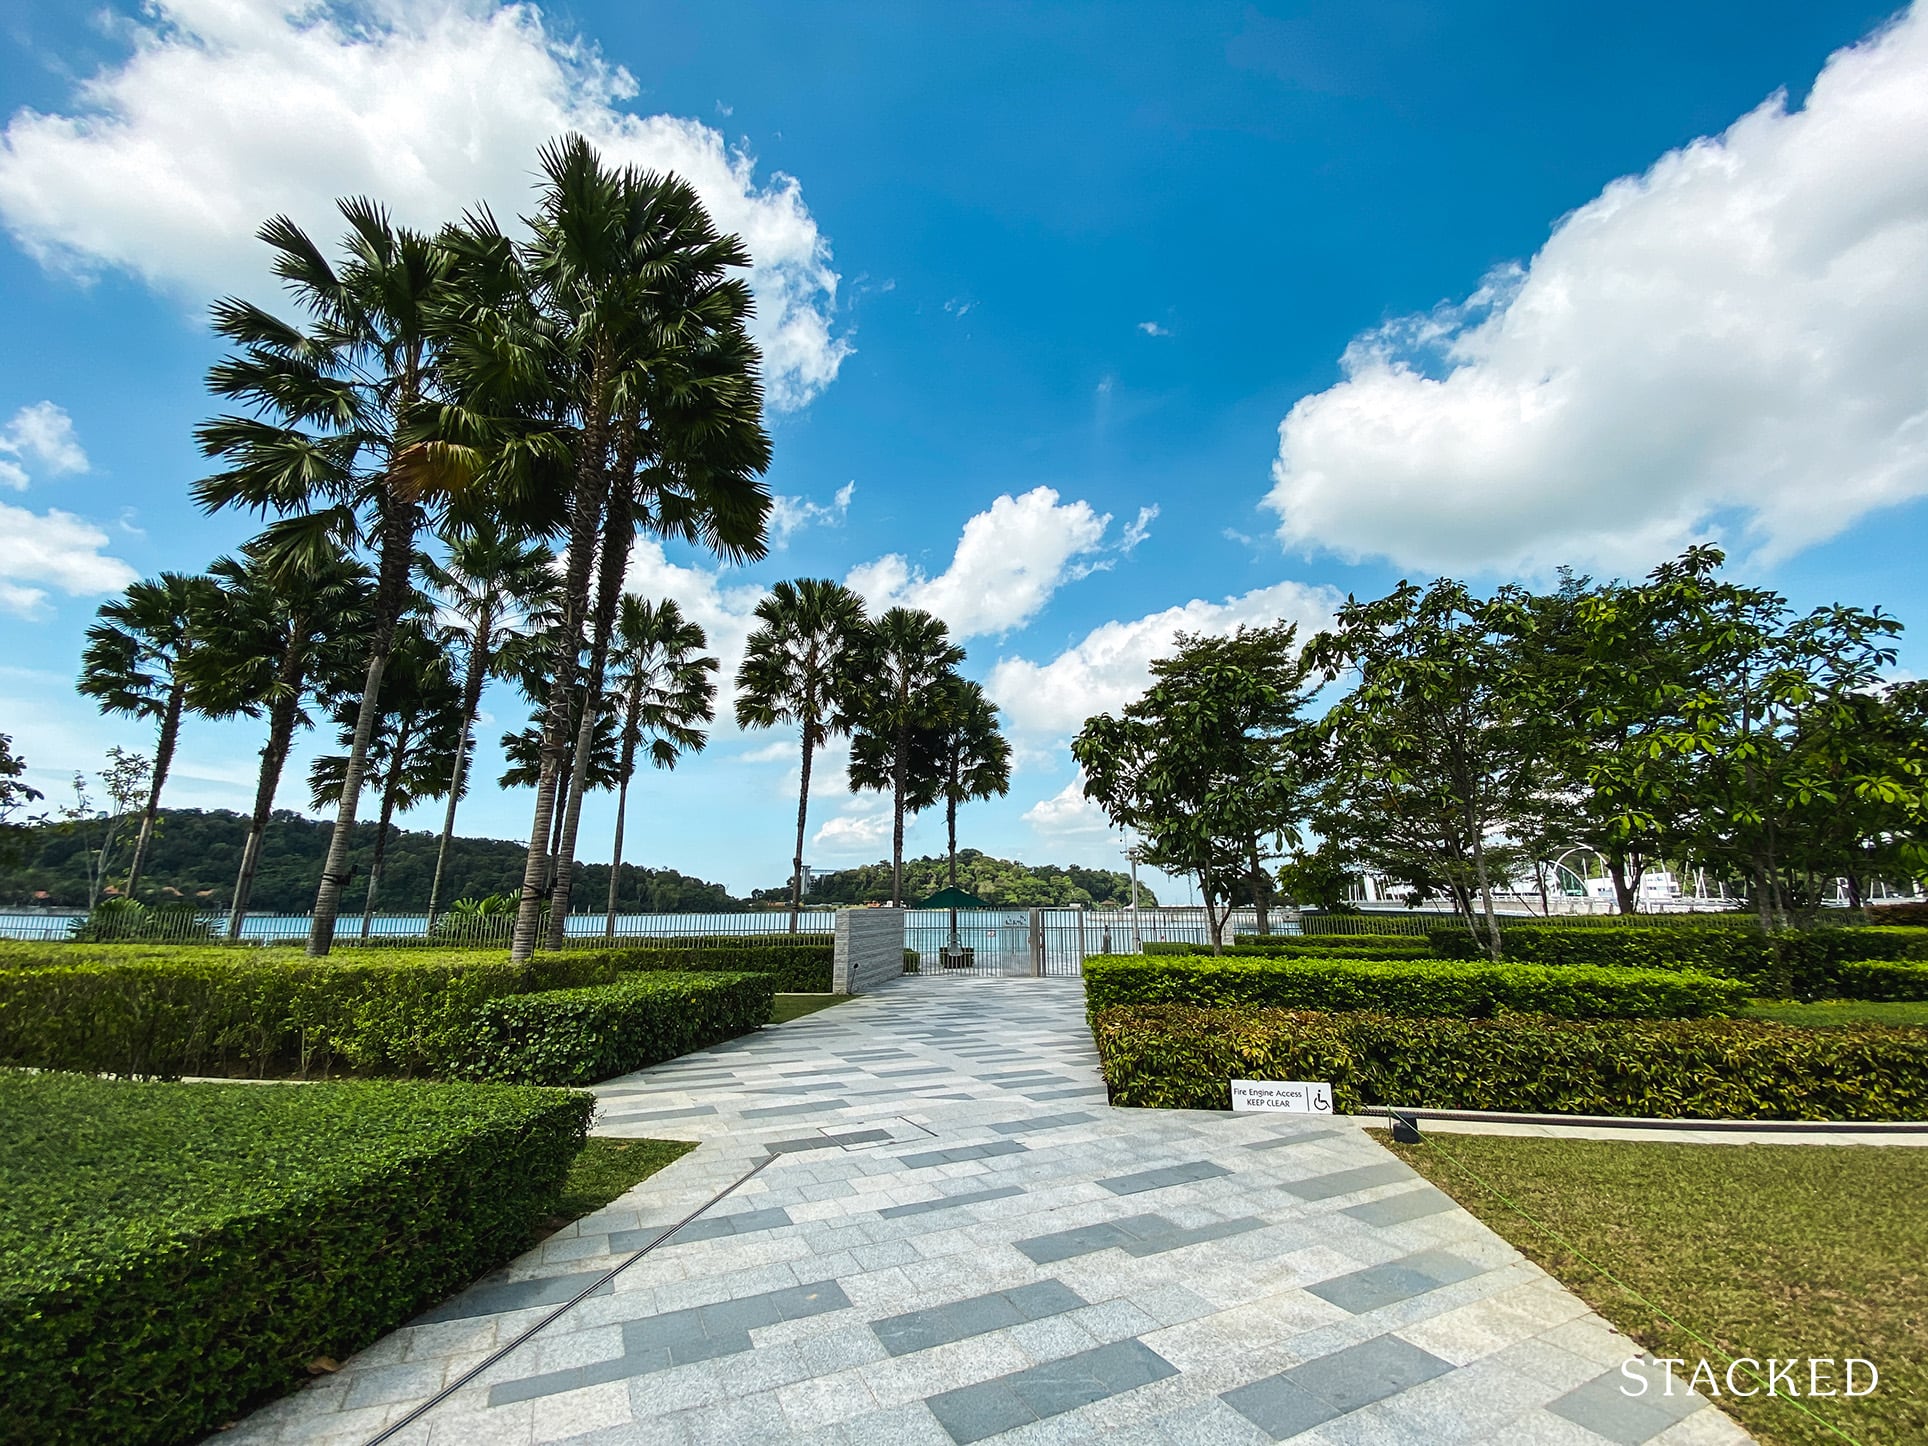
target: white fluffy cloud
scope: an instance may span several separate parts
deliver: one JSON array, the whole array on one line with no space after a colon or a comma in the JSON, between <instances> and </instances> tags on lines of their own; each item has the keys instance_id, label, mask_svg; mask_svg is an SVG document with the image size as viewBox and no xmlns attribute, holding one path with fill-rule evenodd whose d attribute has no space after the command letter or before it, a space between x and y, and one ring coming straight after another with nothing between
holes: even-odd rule
<instances>
[{"instance_id":1,"label":"white fluffy cloud","mask_svg":"<svg viewBox=\"0 0 1928 1446\"><path fill-rule=\"evenodd\" d=\"M0 610L31 618L40 615L51 587L69 596L99 595L117 590L136 580L137 573L124 562L99 551L109 543L107 535L83 519L57 509L42 514L0 503Z\"/></svg>"},{"instance_id":2,"label":"white fluffy cloud","mask_svg":"<svg viewBox=\"0 0 1928 1446\"><path fill-rule=\"evenodd\" d=\"M1772 558L1833 535L1879 507L1928 494L1928 11L1919 6L1867 40L1832 56L1797 112L1778 94L1723 133L1666 155L1644 175L1620 179L1562 222L1529 265L1498 271L1467 300L1359 337L1344 357L1345 380L1296 404L1283 423L1268 505L1279 513L1281 541L1430 568L1542 571L1560 563L1637 570L1701 537L1725 535Z\"/></svg>"},{"instance_id":3,"label":"white fluffy cloud","mask_svg":"<svg viewBox=\"0 0 1928 1446\"><path fill-rule=\"evenodd\" d=\"M1091 631L1083 640L1044 664L1019 657L1000 659L985 686L1019 736L1062 738L1076 732L1088 716L1121 708L1141 694L1150 682L1149 664L1170 652L1177 633L1228 635L1242 625L1261 626L1284 620L1298 623L1302 639L1327 624L1340 598L1329 589L1288 581L1214 603L1198 599L1136 619L1108 622Z\"/></svg>"},{"instance_id":4,"label":"white fluffy cloud","mask_svg":"<svg viewBox=\"0 0 1928 1446\"><path fill-rule=\"evenodd\" d=\"M871 858L875 855L880 846L888 850L892 831L892 815L887 809L881 812L847 814L827 820L817 831L812 840L812 849L834 856Z\"/></svg>"},{"instance_id":5,"label":"white fluffy cloud","mask_svg":"<svg viewBox=\"0 0 1928 1446\"><path fill-rule=\"evenodd\" d=\"M719 226L742 235L755 260L756 321L771 399L779 407L799 406L833 380L849 345L830 331L838 277L796 180L779 172L759 180L754 158L699 121L666 115L638 116L620 107L639 91L635 80L588 43L556 33L533 5L472 0L404 5L397 0L153 0L125 29L131 56L78 85L65 115L18 111L0 139L0 214L20 244L50 265L121 268L197 304L220 292L269 293L265 249L252 236L264 217L285 211L323 238L340 228L331 201L341 195L372 194L414 225L437 225L485 199L506 219L528 209L537 146L568 131L586 135L610 161L676 171L698 188Z\"/></svg>"},{"instance_id":6,"label":"white fluffy cloud","mask_svg":"<svg viewBox=\"0 0 1928 1446\"><path fill-rule=\"evenodd\" d=\"M78 440L71 418L64 408L45 400L20 408L0 431L0 452L11 458L29 459L47 471L57 474L85 472L89 466L88 459ZM0 459L0 482L23 491L29 483L28 472L16 461Z\"/></svg>"},{"instance_id":7,"label":"white fluffy cloud","mask_svg":"<svg viewBox=\"0 0 1928 1446\"><path fill-rule=\"evenodd\" d=\"M1100 807L1084 796L1082 782L1079 778L1068 784L1058 793L1035 804L1022 815L1024 821L1040 834L1051 840L1100 838L1116 832Z\"/></svg>"},{"instance_id":8,"label":"white fluffy cloud","mask_svg":"<svg viewBox=\"0 0 1928 1446\"><path fill-rule=\"evenodd\" d=\"M853 480L836 490L830 504L819 503L807 498L779 494L774 496L769 522L769 528L773 544L782 547L795 532L812 525L839 526L847 516L857 486Z\"/></svg>"},{"instance_id":9,"label":"white fluffy cloud","mask_svg":"<svg viewBox=\"0 0 1928 1446\"><path fill-rule=\"evenodd\" d=\"M958 639L1007 632L1034 618L1060 586L1112 565L1104 555L1110 514L1099 514L1084 500L1060 503L1057 491L1043 485L1017 497L1002 494L988 509L967 519L949 567L936 577L927 577L900 554L890 554L852 569L846 581L875 611L898 605L926 609L944 620ZM1145 508L1127 529L1121 547L1127 551L1142 541L1157 508Z\"/></svg>"}]
</instances>

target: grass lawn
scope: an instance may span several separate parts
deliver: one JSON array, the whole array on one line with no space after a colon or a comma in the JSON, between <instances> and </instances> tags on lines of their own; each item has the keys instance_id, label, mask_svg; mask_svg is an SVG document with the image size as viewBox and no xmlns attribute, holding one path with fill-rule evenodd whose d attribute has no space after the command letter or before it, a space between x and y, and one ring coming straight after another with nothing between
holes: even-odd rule
<instances>
[{"instance_id":1,"label":"grass lawn","mask_svg":"<svg viewBox=\"0 0 1928 1446\"><path fill-rule=\"evenodd\" d=\"M854 996L833 994L777 993L770 1023L781 1024L847 1001Z\"/></svg>"},{"instance_id":2,"label":"grass lawn","mask_svg":"<svg viewBox=\"0 0 1928 1446\"><path fill-rule=\"evenodd\" d=\"M1742 1011L1745 1017L1807 1027L1824 1027L1857 1024L1871 1024L1928 1028L1928 1002L1828 1001L1809 1003L1761 1000L1753 1002Z\"/></svg>"},{"instance_id":3,"label":"grass lawn","mask_svg":"<svg viewBox=\"0 0 1928 1446\"><path fill-rule=\"evenodd\" d=\"M556 1206L556 1218L549 1223L552 1229L602 1207L645 1179L696 1147L693 1142L643 1139L619 1139L591 1137L573 1162Z\"/></svg>"},{"instance_id":4,"label":"grass lawn","mask_svg":"<svg viewBox=\"0 0 1928 1446\"><path fill-rule=\"evenodd\" d=\"M1879 1388L1869 1396L1798 1401L1812 1416L1782 1397L1721 1398L1719 1404L1766 1445L1928 1442L1928 1147L1705 1145L1440 1134L1417 1145L1391 1148L1652 1353L1694 1361L1704 1356L1724 1371L1723 1357L1866 1357L1880 1370Z\"/></svg>"}]
</instances>

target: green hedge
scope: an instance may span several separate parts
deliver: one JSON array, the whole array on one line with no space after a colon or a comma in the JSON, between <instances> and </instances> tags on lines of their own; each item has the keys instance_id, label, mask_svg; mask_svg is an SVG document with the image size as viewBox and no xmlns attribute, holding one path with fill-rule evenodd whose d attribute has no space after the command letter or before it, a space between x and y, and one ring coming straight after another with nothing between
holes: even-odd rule
<instances>
[{"instance_id":1,"label":"green hedge","mask_svg":"<svg viewBox=\"0 0 1928 1446\"><path fill-rule=\"evenodd\" d=\"M1106 1010L1093 1022L1100 1060L1114 1105L1221 1110L1229 1106L1229 1080L1329 1080L1340 1113L1379 1105L1669 1118L1856 1120L1921 1119L1928 1110L1928 1031L1870 1026L1815 1030L1731 1019L1572 1021L1517 1014L1488 1019L1401 1018L1377 1013L1328 1013L1146 1005Z\"/></svg>"},{"instance_id":2,"label":"green hedge","mask_svg":"<svg viewBox=\"0 0 1928 1446\"><path fill-rule=\"evenodd\" d=\"M337 1072L449 1075L469 1046L469 1027L478 1007L492 998L606 983L618 976L608 960L586 953L543 954L527 965L511 965L495 952L479 956L437 951L312 960L298 953L101 946L98 959L56 966L0 968L0 1064L166 1078L187 1075L310 1075Z\"/></svg>"},{"instance_id":3,"label":"green hedge","mask_svg":"<svg viewBox=\"0 0 1928 1446\"><path fill-rule=\"evenodd\" d=\"M615 983L593 987L493 998L479 1006L457 1070L463 1077L532 1084L580 1084L606 1079L744 1034L769 1022L774 996L773 977L766 973L677 973L635 972Z\"/></svg>"},{"instance_id":4,"label":"green hedge","mask_svg":"<svg viewBox=\"0 0 1928 1446\"><path fill-rule=\"evenodd\" d=\"M0 1441L10 1446L165 1446L201 1439L252 1406L307 1379L306 1364L322 1355L343 1359L516 1254L551 1210L583 1138L594 1101L584 1094L483 1085L331 1083L293 1087L151 1084L0 1070L0 1390Z\"/></svg>"},{"instance_id":5,"label":"green hedge","mask_svg":"<svg viewBox=\"0 0 1928 1446\"><path fill-rule=\"evenodd\" d=\"M1176 1003L1203 1006L1254 1006L1336 1011L1369 1009L1402 1016L1486 1017L1510 1010L1572 1019L1681 1018L1731 1013L1747 1003L1749 988L1738 981L1684 971L1552 967L1543 965L1330 959L1253 959L1099 956L1085 960L1084 974L1088 1008L1095 1012L1126 1005Z\"/></svg>"},{"instance_id":6,"label":"green hedge","mask_svg":"<svg viewBox=\"0 0 1928 1446\"><path fill-rule=\"evenodd\" d=\"M757 972L771 975L779 992L829 992L832 984L834 941L829 935L765 936L714 939L691 943L673 942L640 944L632 942L594 947L571 946L566 954L607 961L613 969L623 971L698 971Z\"/></svg>"},{"instance_id":7,"label":"green hedge","mask_svg":"<svg viewBox=\"0 0 1928 1446\"><path fill-rule=\"evenodd\" d=\"M1305 955L1323 957L1345 956L1369 958L1428 957L1431 953L1429 939L1415 935L1321 935L1305 936L1237 934L1231 952L1260 957L1288 957ZM1205 952L1197 945L1159 945L1155 952ZM1153 952L1153 946L1148 944L1145 952Z\"/></svg>"},{"instance_id":8,"label":"green hedge","mask_svg":"<svg viewBox=\"0 0 1928 1446\"><path fill-rule=\"evenodd\" d=\"M1636 929L1582 929L1525 924L1502 928L1502 951L1511 960L1558 965L1688 969L1745 980L1760 992L1804 998L1844 997L1865 978L1861 970L1842 967L1867 961L1928 961L1928 932L1904 927L1824 927L1788 931L1769 937L1756 928L1658 924ZM1481 951L1463 929L1440 929L1431 934L1434 953L1447 958L1476 958ZM1908 994L1879 997L1928 997Z\"/></svg>"}]
</instances>

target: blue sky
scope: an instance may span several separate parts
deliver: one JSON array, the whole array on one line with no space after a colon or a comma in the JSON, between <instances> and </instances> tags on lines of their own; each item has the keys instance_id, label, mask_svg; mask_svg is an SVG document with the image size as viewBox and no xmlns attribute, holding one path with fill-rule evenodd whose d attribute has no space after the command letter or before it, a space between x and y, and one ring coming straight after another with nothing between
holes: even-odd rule
<instances>
[{"instance_id":1,"label":"blue sky","mask_svg":"<svg viewBox=\"0 0 1928 1446\"><path fill-rule=\"evenodd\" d=\"M1008 799L966 812L966 843L1030 861L1117 863L1117 843L1078 797L1065 741L1084 714L1127 701L1173 633L1290 616L1314 627L1334 598L1445 570L1490 583L1572 563L1602 574L1639 572L1694 538L1726 540L1742 571L1803 603L1878 603L1928 629L1919 569L1928 469L1928 17L1857 3L1635 4L1600 10L1521 4L792 6L703 4L429 5L166 0L143 10L15 3L3 15L0 247L0 717L44 786L146 736L72 696L80 636L103 595L134 575L201 566L248 535L246 520L191 509L210 297L225 289L273 299L252 226L278 209L331 236L329 197L363 191L426 225L481 197L507 215L525 204L536 143L574 124L616 156L685 171L754 250L785 533L765 563L726 572L688 549L638 548L633 586L681 597L727 655L762 584L824 574L945 615L1009 719L1021 762ZM786 873L794 739L718 730L709 754L638 789L628 854L749 889ZM250 724L192 726L169 802L245 808L259 739ZM844 792L836 759L813 800L811 862L827 869L887 852L883 802ZM526 831L529 795L483 788L464 805L462 831L511 838ZM519 705L491 694L482 773ZM590 810L585 856L604 847L609 810ZM913 852L942 847L936 815L912 830Z\"/></svg>"}]
</instances>

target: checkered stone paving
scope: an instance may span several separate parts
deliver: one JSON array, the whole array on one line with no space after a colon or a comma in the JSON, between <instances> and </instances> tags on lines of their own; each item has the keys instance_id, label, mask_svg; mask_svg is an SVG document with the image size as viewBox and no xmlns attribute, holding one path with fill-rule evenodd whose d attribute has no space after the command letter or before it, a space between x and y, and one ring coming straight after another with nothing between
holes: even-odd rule
<instances>
[{"instance_id":1,"label":"checkered stone paving","mask_svg":"<svg viewBox=\"0 0 1928 1446\"><path fill-rule=\"evenodd\" d=\"M1638 1349L1350 1121L1109 1108L1075 980L917 980L600 1086L599 1135L697 1139L698 1150L314 1382L214 1438L224 1446L367 1443L562 1303L591 1292L554 1322L389 1439L410 1446L625 1446L629 1443L1065 1443L1356 1446L1382 1442L1717 1446L1749 1439L1709 1403L1681 1392L1625 1396L1620 1368ZM763 1169L610 1282L602 1276L765 1160Z\"/></svg>"}]
</instances>

